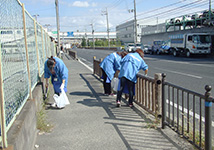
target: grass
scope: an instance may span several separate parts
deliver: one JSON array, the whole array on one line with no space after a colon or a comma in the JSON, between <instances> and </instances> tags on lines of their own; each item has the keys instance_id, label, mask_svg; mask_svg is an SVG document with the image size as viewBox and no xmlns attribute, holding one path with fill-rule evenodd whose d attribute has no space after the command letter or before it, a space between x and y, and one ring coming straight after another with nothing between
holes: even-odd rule
<instances>
[{"instance_id":1,"label":"grass","mask_svg":"<svg viewBox=\"0 0 214 150\"><path fill-rule=\"evenodd\" d=\"M39 129L41 133L42 132L51 132L51 131L53 127L53 125L48 122L47 119L47 115L45 111L45 109L43 106L42 108L37 114L37 129Z\"/></svg>"},{"instance_id":2,"label":"grass","mask_svg":"<svg viewBox=\"0 0 214 150\"><path fill-rule=\"evenodd\" d=\"M47 97L43 102L42 105L42 109L38 112L37 113L37 129L39 129L41 133L42 132L49 132L47 133L51 132L51 131L53 127L53 125L49 122L47 118L47 114L45 110L45 103L49 101L49 92L48 90Z\"/></svg>"}]
</instances>

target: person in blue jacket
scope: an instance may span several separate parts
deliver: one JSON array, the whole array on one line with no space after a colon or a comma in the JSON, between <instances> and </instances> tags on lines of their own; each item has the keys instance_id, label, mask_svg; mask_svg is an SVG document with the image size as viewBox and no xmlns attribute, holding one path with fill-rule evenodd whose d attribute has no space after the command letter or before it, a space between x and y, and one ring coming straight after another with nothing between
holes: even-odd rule
<instances>
[{"instance_id":1,"label":"person in blue jacket","mask_svg":"<svg viewBox=\"0 0 214 150\"><path fill-rule=\"evenodd\" d=\"M100 67L101 67L103 73L103 77L104 81L103 82L104 90L104 94L107 95L111 95L111 80L113 79L114 75L117 70L120 70L120 64L121 56L122 56L124 52L115 52L108 55L108 56L104 58L104 60L100 63Z\"/></svg>"},{"instance_id":2,"label":"person in blue jacket","mask_svg":"<svg viewBox=\"0 0 214 150\"><path fill-rule=\"evenodd\" d=\"M68 70L66 66L62 60L56 57L51 56L51 57L46 60L44 66L44 77L46 81L46 88L48 88L49 82L48 80L51 76L51 81L53 85L55 93L56 94L59 96L62 91L60 90L63 89L64 89L65 92L67 92L67 88L68 74Z\"/></svg>"},{"instance_id":3,"label":"person in blue jacket","mask_svg":"<svg viewBox=\"0 0 214 150\"><path fill-rule=\"evenodd\" d=\"M137 49L136 52L127 54L121 61L121 67L120 72L118 77L120 80L120 87L117 93L116 103L119 108L121 104L121 96L123 92L124 88L127 83L128 87L129 95L129 100L128 102L130 107L134 106L133 105L133 91L135 84L137 81L137 74L141 69L144 70L146 75L147 75L148 69L148 65L144 62L143 57L144 57L144 53L141 49Z\"/></svg>"}]
</instances>

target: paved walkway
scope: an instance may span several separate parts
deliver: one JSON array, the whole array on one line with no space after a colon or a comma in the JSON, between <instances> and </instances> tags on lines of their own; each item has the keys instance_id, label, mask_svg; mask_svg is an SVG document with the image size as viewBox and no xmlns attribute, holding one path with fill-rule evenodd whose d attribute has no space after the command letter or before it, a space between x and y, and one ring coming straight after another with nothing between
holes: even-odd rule
<instances>
[{"instance_id":1,"label":"paved walkway","mask_svg":"<svg viewBox=\"0 0 214 150\"><path fill-rule=\"evenodd\" d=\"M54 127L51 133L38 134L37 139L35 144L40 147L34 149L45 150L144 150L149 149L153 150L160 149L168 150L177 149L193 149L189 143L182 139L170 129L160 130L162 129L152 129L147 127L150 122L149 115L138 107L132 108L127 107L125 101L122 102L122 107L118 108L115 105L115 97L103 96L103 89L101 81L97 77L92 74L92 72L78 61L71 59L68 57L64 57L64 61L69 70L68 87L67 95L71 104L60 110L58 109L47 109L48 119L54 126ZM49 101L53 102L52 95Z\"/></svg>"}]
</instances>

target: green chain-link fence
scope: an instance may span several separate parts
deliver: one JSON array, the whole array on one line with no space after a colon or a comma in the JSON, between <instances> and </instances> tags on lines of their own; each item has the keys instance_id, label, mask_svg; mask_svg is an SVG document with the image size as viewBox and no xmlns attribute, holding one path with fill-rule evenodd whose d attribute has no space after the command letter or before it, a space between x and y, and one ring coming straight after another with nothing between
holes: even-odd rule
<instances>
[{"instance_id":1,"label":"green chain-link fence","mask_svg":"<svg viewBox=\"0 0 214 150\"><path fill-rule=\"evenodd\" d=\"M14 121L17 115L22 109L27 99L30 98L32 90L33 90L37 83L44 72L44 63L46 58L56 54L55 51L55 45L49 36L47 32L43 29L41 25L36 22L24 8L24 5L17 0L1 0L0 3L0 44L1 44L0 49L1 53L0 54L0 97L1 129L0 138L3 148L7 146L6 134L9 129Z\"/></svg>"}]
</instances>

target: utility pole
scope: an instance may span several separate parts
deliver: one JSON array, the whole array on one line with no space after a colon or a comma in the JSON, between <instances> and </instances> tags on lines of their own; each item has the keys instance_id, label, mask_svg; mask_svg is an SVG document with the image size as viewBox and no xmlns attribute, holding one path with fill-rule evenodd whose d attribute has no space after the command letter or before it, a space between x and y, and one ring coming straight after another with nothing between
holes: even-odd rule
<instances>
[{"instance_id":1,"label":"utility pole","mask_svg":"<svg viewBox=\"0 0 214 150\"><path fill-rule=\"evenodd\" d=\"M211 0L209 0L209 19L211 22Z\"/></svg>"},{"instance_id":2,"label":"utility pole","mask_svg":"<svg viewBox=\"0 0 214 150\"><path fill-rule=\"evenodd\" d=\"M56 11L56 15L57 29L57 35L58 43L57 47L59 52L59 56L61 59L60 46L60 33L59 20L59 10L58 6L59 8L58 4L58 0L55 0Z\"/></svg>"},{"instance_id":3,"label":"utility pole","mask_svg":"<svg viewBox=\"0 0 214 150\"><path fill-rule=\"evenodd\" d=\"M37 16L38 16L40 15L37 14L33 15L33 16L37 22Z\"/></svg>"},{"instance_id":4,"label":"utility pole","mask_svg":"<svg viewBox=\"0 0 214 150\"><path fill-rule=\"evenodd\" d=\"M44 25L47 29L47 33L49 30L49 28L47 28L51 25L50 24L46 24Z\"/></svg>"},{"instance_id":5,"label":"utility pole","mask_svg":"<svg viewBox=\"0 0 214 150\"><path fill-rule=\"evenodd\" d=\"M108 16L108 12L107 7L105 12L104 10L102 15L106 15L107 25L107 29L108 43L108 49L110 49L110 44L109 31L110 31L109 27Z\"/></svg>"},{"instance_id":6,"label":"utility pole","mask_svg":"<svg viewBox=\"0 0 214 150\"><path fill-rule=\"evenodd\" d=\"M157 34L158 32L158 16L157 18Z\"/></svg>"},{"instance_id":7,"label":"utility pole","mask_svg":"<svg viewBox=\"0 0 214 150\"><path fill-rule=\"evenodd\" d=\"M137 25L136 12L136 4L135 0L134 1L134 42L136 46L137 40Z\"/></svg>"},{"instance_id":8,"label":"utility pole","mask_svg":"<svg viewBox=\"0 0 214 150\"><path fill-rule=\"evenodd\" d=\"M95 47L94 38L94 34L93 23L89 25L93 26L92 27L92 31L93 41L93 50Z\"/></svg>"}]
</instances>

